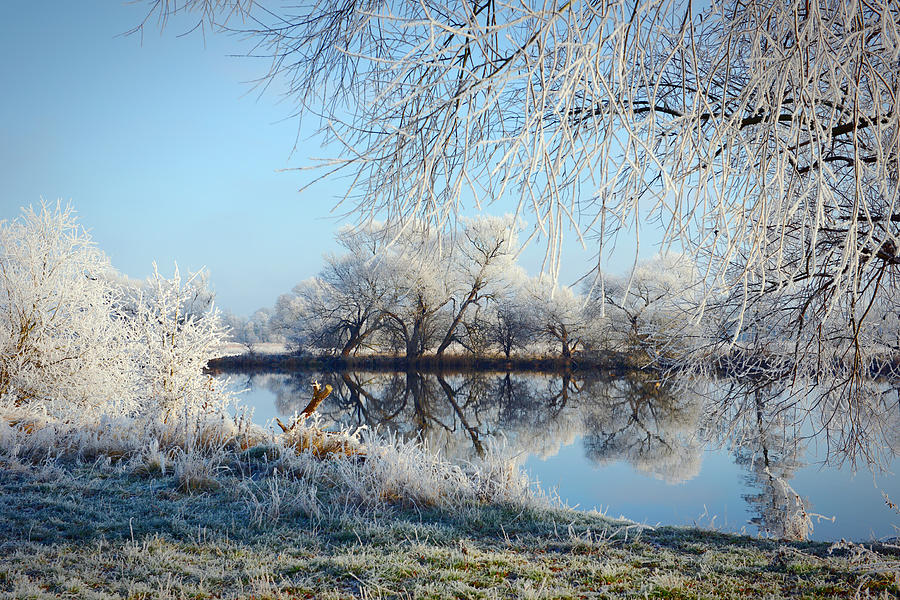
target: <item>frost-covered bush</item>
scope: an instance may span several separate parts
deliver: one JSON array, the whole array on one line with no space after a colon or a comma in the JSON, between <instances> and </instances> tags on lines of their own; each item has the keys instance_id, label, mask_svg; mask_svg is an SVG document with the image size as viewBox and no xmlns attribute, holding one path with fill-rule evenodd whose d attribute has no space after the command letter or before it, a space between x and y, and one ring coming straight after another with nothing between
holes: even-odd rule
<instances>
[{"instance_id":1,"label":"frost-covered bush","mask_svg":"<svg viewBox=\"0 0 900 600\"><path fill-rule=\"evenodd\" d=\"M39 210L25 208L18 220L0 223L0 395L17 406L37 402L64 402L71 405L101 404L127 393L127 361L120 350L126 342L126 333L114 315L120 293L109 275L112 269L106 256L93 244L88 235L77 223L71 207L44 207Z\"/></svg>"},{"instance_id":2,"label":"frost-covered bush","mask_svg":"<svg viewBox=\"0 0 900 600\"><path fill-rule=\"evenodd\" d=\"M405 440L395 435L363 428L324 434L317 419L299 421L287 434L271 441L273 446L260 446L271 458L269 465L273 472L287 477L279 484L285 491L290 483L293 487L292 499L276 492L270 479L262 495L253 497L259 503L265 495L267 507L258 506L258 510L272 520L277 519L278 507L299 500L305 513L317 515L326 509L318 502L326 498L333 507L370 509L392 504L432 507L454 510L477 504L512 504L520 506L547 507L549 501L518 467L516 461L500 446L489 444L483 457L462 465L449 461L440 453L419 440ZM303 487L314 492L304 494ZM245 454L255 454L255 448Z\"/></svg>"},{"instance_id":3,"label":"frost-covered bush","mask_svg":"<svg viewBox=\"0 0 900 600\"><path fill-rule=\"evenodd\" d=\"M225 331L212 304L212 296L204 278L196 274L183 282L177 268L172 279L163 278L157 271L143 284L119 275L77 221L71 207L41 205L41 209L25 208L18 219L0 224L0 411L7 422L30 423L32 431L54 420L96 428L105 419L148 417L165 422L197 412L216 413L229 397L201 370L222 344Z\"/></svg>"},{"instance_id":4,"label":"frost-covered bush","mask_svg":"<svg viewBox=\"0 0 900 600\"><path fill-rule=\"evenodd\" d=\"M123 321L129 330L130 353L135 369L135 382L134 397L140 410L145 413L159 415L165 420L199 409L208 411L220 408L225 397L213 378L201 373L207 362L223 344L226 332L217 312L211 304L205 279L194 275L183 281L176 266L172 279L163 278L154 266L154 272L142 290L133 315Z\"/></svg>"}]
</instances>

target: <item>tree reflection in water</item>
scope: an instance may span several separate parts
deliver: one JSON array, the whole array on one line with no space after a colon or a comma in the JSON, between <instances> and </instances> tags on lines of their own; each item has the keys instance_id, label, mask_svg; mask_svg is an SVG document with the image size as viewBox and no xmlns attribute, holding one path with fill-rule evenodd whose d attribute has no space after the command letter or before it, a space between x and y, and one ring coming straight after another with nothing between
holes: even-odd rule
<instances>
[{"instance_id":1,"label":"tree reflection in water","mask_svg":"<svg viewBox=\"0 0 900 600\"><path fill-rule=\"evenodd\" d=\"M699 436L703 400L692 388L677 389L670 385L663 385L651 374L634 372L616 380L591 382L584 390L591 403L583 412L585 416L585 443L588 457L598 464L608 464L615 461L624 461L641 471L673 483L693 478L700 470L702 446Z\"/></svg>"},{"instance_id":2,"label":"tree reflection in water","mask_svg":"<svg viewBox=\"0 0 900 600\"><path fill-rule=\"evenodd\" d=\"M744 495L755 513L754 522L760 529L773 537L788 539L804 539L812 532L815 520L823 517L812 512L813 506L791 486L790 481L798 470L806 466L804 459L809 445L814 445L824 464L839 466L885 468L900 450L900 418L897 389L885 381L870 380L859 383L866 389L857 399L849 400L842 386L827 387L815 382L805 384L779 379L770 381L723 379L715 382L712 395L706 402L707 408L705 439L730 448L737 463L746 469L746 481L757 493Z\"/></svg>"},{"instance_id":3,"label":"tree reflection in water","mask_svg":"<svg viewBox=\"0 0 900 600\"><path fill-rule=\"evenodd\" d=\"M587 457L598 466L623 461L642 472L673 483L693 478L700 470L704 446L727 447L746 474L746 482L754 491L745 495L761 534L784 539L803 539L812 532L813 518L809 504L790 485L794 473L803 466L808 443L826 444L826 461L884 466L900 448L897 389L883 382L870 382L866 402L848 406L839 394L812 383L801 393L787 391L801 389L796 383L730 379L686 378L678 385L669 377L664 384L652 373L632 372L613 379L580 372L559 374L487 373L347 372L337 373L310 373L254 375L250 385L268 388L276 396L276 410L288 416L307 405L311 379L332 384L334 391L318 410L326 425L376 428L408 439L416 437L451 459L461 461L483 455L489 445L502 440L508 452L523 461L529 454L544 458L558 453L561 448L582 437Z\"/></svg>"}]
</instances>

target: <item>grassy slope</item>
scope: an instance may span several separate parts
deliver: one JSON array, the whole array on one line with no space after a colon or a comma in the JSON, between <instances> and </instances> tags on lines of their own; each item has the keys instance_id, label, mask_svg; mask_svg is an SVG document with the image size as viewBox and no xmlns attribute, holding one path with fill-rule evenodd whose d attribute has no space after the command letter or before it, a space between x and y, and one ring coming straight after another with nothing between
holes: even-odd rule
<instances>
[{"instance_id":1,"label":"grassy slope","mask_svg":"<svg viewBox=\"0 0 900 600\"><path fill-rule=\"evenodd\" d=\"M475 506L452 512L390 505L364 510L330 505L313 516L293 499L290 479L250 479L221 478L204 493L180 493L175 477L144 477L106 469L0 466L0 594L16 597L131 598L212 598L223 597L272 598L419 597L512 598L544 597L581 598L629 595L657 597L829 597L871 593L895 596L900 593L897 556L888 548L865 550L859 546L829 554L827 545L778 543L696 530L668 528L643 530L596 515L567 510L524 509L506 506Z\"/></svg>"}]
</instances>

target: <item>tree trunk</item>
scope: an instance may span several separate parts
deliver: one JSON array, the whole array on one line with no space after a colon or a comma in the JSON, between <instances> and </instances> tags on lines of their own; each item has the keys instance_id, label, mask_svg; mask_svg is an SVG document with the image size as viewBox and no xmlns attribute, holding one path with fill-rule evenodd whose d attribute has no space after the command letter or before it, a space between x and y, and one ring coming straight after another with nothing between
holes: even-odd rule
<instances>
[{"instance_id":1,"label":"tree trunk","mask_svg":"<svg viewBox=\"0 0 900 600\"><path fill-rule=\"evenodd\" d=\"M370 336L375 330L373 327L360 334L361 327L355 330L355 335L352 335L351 337L344 346L341 352L341 356L347 356L351 354L355 354L357 350L361 347L366 338Z\"/></svg>"},{"instance_id":2,"label":"tree trunk","mask_svg":"<svg viewBox=\"0 0 900 600\"><path fill-rule=\"evenodd\" d=\"M461 305L459 310L455 316L437 350L436 354L440 357L453 340L455 331L461 321L464 314L467 308L475 299L480 288L480 286L474 286L467 297Z\"/></svg>"},{"instance_id":3,"label":"tree trunk","mask_svg":"<svg viewBox=\"0 0 900 600\"><path fill-rule=\"evenodd\" d=\"M571 350L569 344L568 335L564 326L561 329L560 339L562 348L562 356L567 359L571 359Z\"/></svg>"},{"instance_id":4,"label":"tree trunk","mask_svg":"<svg viewBox=\"0 0 900 600\"><path fill-rule=\"evenodd\" d=\"M406 345L407 346L406 353L408 359L416 359L422 356L424 346L422 338L423 334L421 321L417 319L413 326L412 332L407 340Z\"/></svg>"},{"instance_id":5,"label":"tree trunk","mask_svg":"<svg viewBox=\"0 0 900 600\"><path fill-rule=\"evenodd\" d=\"M362 339L359 335L360 327L351 327L349 330L349 338L341 350L341 356L349 356L358 347L362 340Z\"/></svg>"}]
</instances>

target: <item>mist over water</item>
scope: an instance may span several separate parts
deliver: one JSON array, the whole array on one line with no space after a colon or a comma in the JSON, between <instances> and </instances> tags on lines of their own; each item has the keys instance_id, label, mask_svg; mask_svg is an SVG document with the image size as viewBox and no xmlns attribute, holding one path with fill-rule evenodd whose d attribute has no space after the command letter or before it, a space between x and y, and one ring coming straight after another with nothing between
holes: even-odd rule
<instances>
[{"instance_id":1,"label":"mist over water","mask_svg":"<svg viewBox=\"0 0 900 600\"><path fill-rule=\"evenodd\" d=\"M839 399L811 384L801 393L789 392L787 386L750 384L724 379L691 379L678 386L660 382L653 374L634 372L613 380L585 374L466 373L462 374L346 372L337 373L307 372L230 376L238 386L247 388L242 401L254 409L254 420L263 426L301 411L310 399L312 380L333 385L334 392L317 410L325 427L366 427L424 441L430 449L461 463L498 448L522 465L541 486L571 506L602 511L652 525L697 525L758 536L790 539L865 540L899 535L900 514L884 500L900 501L900 484L894 474L900 463L900 425L896 416L897 391L874 381L867 405L854 407L853 418L843 417Z\"/></svg>"}]
</instances>

